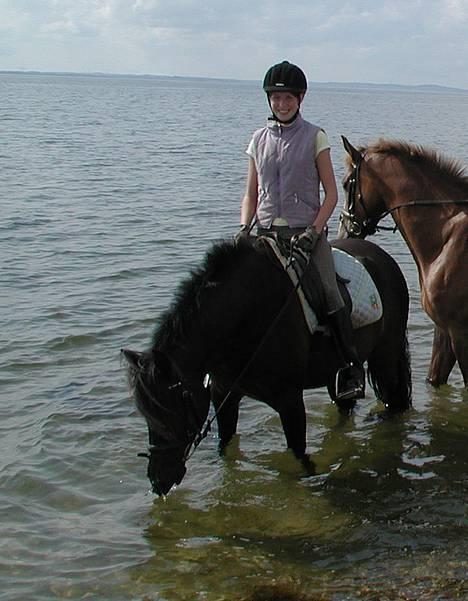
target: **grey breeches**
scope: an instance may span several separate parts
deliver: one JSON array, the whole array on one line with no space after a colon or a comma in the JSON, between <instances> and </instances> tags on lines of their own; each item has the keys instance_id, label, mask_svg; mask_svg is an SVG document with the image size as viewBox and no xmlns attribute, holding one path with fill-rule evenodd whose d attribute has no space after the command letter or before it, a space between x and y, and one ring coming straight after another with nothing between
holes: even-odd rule
<instances>
[{"instance_id":1,"label":"grey breeches","mask_svg":"<svg viewBox=\"0 0 468 601\"><path fill-rule=\"evenodd\" d=\"M311 259L319 272L324 290L327 304L327 313L330 314L335 312L344 307L344 302L338 288L334 263L330 245L326 237L325 233L322 233L311 254Z\"/></svg>"}]
</instances>

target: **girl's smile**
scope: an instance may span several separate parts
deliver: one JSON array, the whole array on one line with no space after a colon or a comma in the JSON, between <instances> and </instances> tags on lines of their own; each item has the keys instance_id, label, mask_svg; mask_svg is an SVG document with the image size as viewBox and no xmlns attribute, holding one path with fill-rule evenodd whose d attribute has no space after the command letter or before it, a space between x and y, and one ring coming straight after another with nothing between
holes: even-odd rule
<instances>
[{"instance_id":1,"label":"girl's smile","mask_svg":"<svg viewBox=\"0 0 468 601\"><path fill-rule=\"evenodd\" d=\"M289 92L275 92L270 93L269 99L272 112L277 119L282 122L286 122L293 118L299 109L301 97L300 99L295 95Z\"/></svg>"}]
</instances>

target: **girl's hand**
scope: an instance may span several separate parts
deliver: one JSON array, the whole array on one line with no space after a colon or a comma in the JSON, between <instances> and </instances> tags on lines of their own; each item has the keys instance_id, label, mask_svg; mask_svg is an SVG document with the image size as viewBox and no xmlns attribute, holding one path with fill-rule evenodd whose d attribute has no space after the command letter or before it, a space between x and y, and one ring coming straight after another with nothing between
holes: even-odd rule
<instances>
[{"instance_id":1,"label":"girl's hand","mask_svg":"<svg viewBox=\"0 0 468 601\"><path fill-rule=\"evenodd\" d=\"M302 250L307 253L311 253L320 237L320 235L314 226L308 226L304 232L297 236L293 237L293 245L296 246Z\"/></svg>"}]
</instances>

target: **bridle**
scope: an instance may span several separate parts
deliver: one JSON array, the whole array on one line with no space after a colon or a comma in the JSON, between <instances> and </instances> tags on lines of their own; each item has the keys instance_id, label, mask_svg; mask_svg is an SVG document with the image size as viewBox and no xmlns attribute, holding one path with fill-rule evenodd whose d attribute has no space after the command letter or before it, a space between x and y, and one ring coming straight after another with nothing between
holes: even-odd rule
<instances>
[{"instance_id":1,"label":"bridle","mask_svg":"<svg viewBox=\"0 0 468 601\"><path fill-rule=\"evenodd\" d=\"M149 438L148 453L138 453L138 456L150 459L153 453L172 452L184 447L181 460L185 463L194 448L199 445L202 439L209 433L200 427L200 419L195 408L199 405L196 393L184 381L177 373L179 371L171 361L172 370L177 374L177 378L165 388L164 395L173 396L167 407L161 404L149 389L141 375L138 379L138 384L152 403L156 404L161 412L171 415L171 424L165 423L168 436L164 441L158 439L152 429L148 427ZM183 437L176 430L174 423L183 419ZM154 373L154 365L152 365L153 372L151 376L154 382L157 377Z\"/></svg>"},{"instance_id":2,"label":"bridle","mask_svg":"<svg viewBox=\"0 0 468 601\"><path fill-rule=\"evenodd\" d=\"M377 218L369 216L367 211L362 192L360 174L361 166L364 156L360 154L346 183L347 187L347 199L346 208L341 209L340 218L340 222L348 234L353 237L357 237L375 233L378 229L378 222L381 218L380 214ZM364 221L358 221L355 211L357 203L359 204L365 216Z\"/></svg>"},{"instance_id":3,"label":"bridle","mask_svg":"<svg viewBox=\"0 0 468 601\"><path fill-rule=\"evenodd\" d=\"M371 235L378 231L390 231L395 232L399 229L397 225L390 227L378 225L383 218L391 214L398 209L417 206L429 206L451 204L468 204L468 199L448 200L439 200L437 199L409 201L403 202L374 216L370 215L366 207L365 200L362 191L360 174L362 161L365 159L365 155L360 154L346 183L347 189L347 206L341 210L339 220L348 234L352 237L357 237ZM356 216L356 205L359 204L365 217L363 220L359 221Z\"/></svg>"}]
</instances>

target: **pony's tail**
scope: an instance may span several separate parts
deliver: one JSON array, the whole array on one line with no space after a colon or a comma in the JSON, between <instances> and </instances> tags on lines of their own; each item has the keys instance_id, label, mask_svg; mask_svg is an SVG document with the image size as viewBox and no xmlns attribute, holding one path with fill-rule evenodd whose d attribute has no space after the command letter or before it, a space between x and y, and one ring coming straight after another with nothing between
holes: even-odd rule
<instances>
[{"instance_id":1,"label":"pony's tail","mask_svg":"<svg viewBox=\"0 0 468 601\"><path fill-rule=\"evenodd\" d=\"M401 346L398 352L394 353L389 349L387 353L382 352L371 354L368 360L368 381L375 393L377 399L381 401L390 412L399 412L404 411L410 407L412 403L412 387L411 362L407 333L405 330Z\"/></svg>"}]
</instances>

